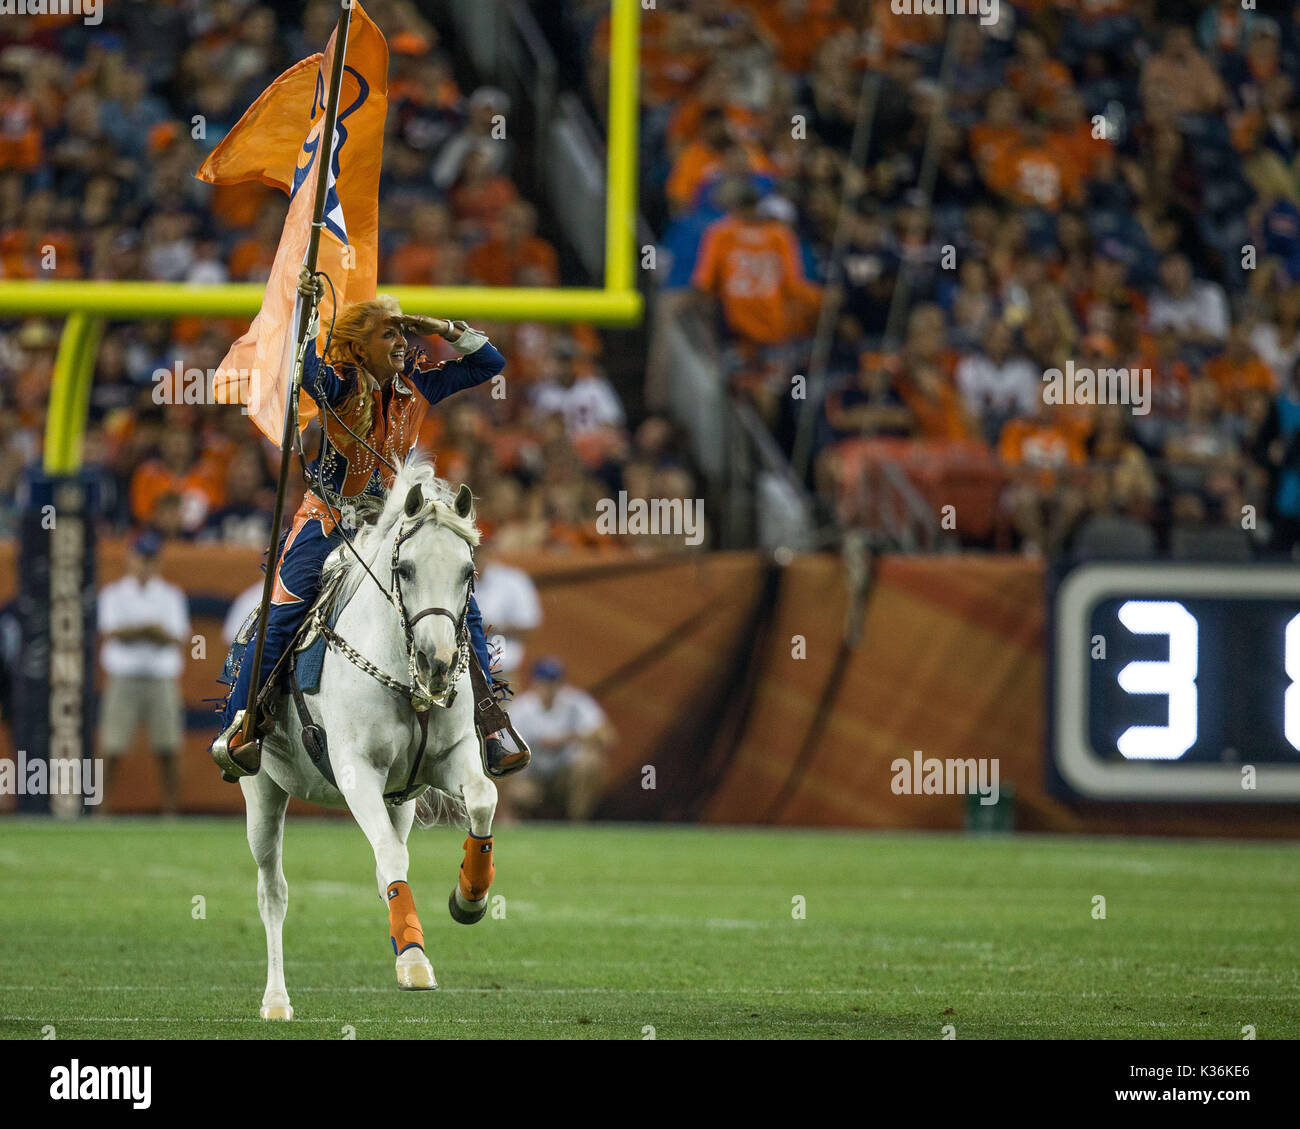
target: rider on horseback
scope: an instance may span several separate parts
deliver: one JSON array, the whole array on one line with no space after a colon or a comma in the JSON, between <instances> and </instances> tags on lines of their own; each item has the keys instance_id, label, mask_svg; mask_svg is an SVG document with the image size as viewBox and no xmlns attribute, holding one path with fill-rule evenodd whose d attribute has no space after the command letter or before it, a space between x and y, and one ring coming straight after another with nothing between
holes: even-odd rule
<instances>
[{"instance_id":1,"label":"rider on horseback","mask_svg":"<svg viewBox=\"0 0 1300 1129\"><path fill-rule=\"evenodd\" d=\"M479 385L501 372L506 361L484 335L461 322L403 313L394 298L382 295L373 300L351 304L338 312L323 361L309 345L303 359L302 387L321 407L325 438L320 455L306 467L310 487L280 545L266 631L261 677L264 686L320 592L324 560L343 537L337 523L366 520L380 510L393 474L389 467L401 465L415 445L428 407L458 391ZM471 595L467 617L472 655L470 666L476 724L483 739L484 769L495 778L523 769L530 760L528 749L510 751L502 738L509 721L499 703L506 685L491 683L489 654L479 608ZM245 775L255 772L258 756L253 744L235 746L250 698L251 655L242 664L224 707L223 730L212 746L219 763ZM433 364L420 348L407 348L407 333L441 335L461 355L452 361ZM303 267L297 290L307 299L319 303L324 285Z\"/></svg>"}]
</instances>

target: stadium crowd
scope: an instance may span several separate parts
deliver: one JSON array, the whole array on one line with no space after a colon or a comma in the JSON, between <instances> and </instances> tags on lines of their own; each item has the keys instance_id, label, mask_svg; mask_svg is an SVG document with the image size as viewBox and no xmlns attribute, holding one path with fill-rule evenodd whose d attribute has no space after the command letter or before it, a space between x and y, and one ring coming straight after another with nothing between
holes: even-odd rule
<instances>
[{"instance_id":1,"label":"stadium crowd","mask_svg":"<svg viewBox=\"0 0 1300 1129\"><path fill-rule=\"evenodd\" d=\"M884 459L901 464L935 511L952 502L962 542L1048 553L1077 547L1089 526L1105 520L1141 527L1152 546L1168 547L1181 531L1234 532L1248 551L1294 552L1300 528L1300 8L1268 1L1001 0L996 19L920 14L921 6L861 0L662 0L643 13L642 94L643 198L662 250L658 284L677 308L699 308L716 326L733 394L753 402L790 453L797 453L801 410L811 405L808 481L842 523L871 524L872 470ZM1044 393L1044 373L1074 368L1150 372L1147 404L1054 404ZM586 44L592 106L605 105L609 21L604 0L584 0L571 8L570 40ZM792 394L792 375L809 373L819 332L829 395L804 402ZM857 120L867 121L860 161L852 155Z\"/></svg>"},{"instance_id":2,"label":"stadium crowd","mask_svg":"<svg viewBox=\"0 0 1300 1129\"><path fill-rule=\"evenodd\" d=\"M257 0L123 0L104 6L103 23L89 28L72 15L6 19L0 30L0 275L9 279L148 279L183 284L266 280L288 207L284 194L256 183L215 189L195 179L194 171L265 87L290 64L325 47L338 5L312 0L298 26ZM630 497L692 497L697 492L671 423L653 415L631 428L619 396L602 369L602 338L591 326L483 325L508 358L506 396L497 398L487 386L459 396L430 417L422 439L445 478L472 483L480 501L480 522L503 552L611 548L622 540L596 530L596 501L625 489ZM437 29L410 0L373 0L366 8L386 34L390 46L389 103L380 194L381 284L552 286L565 282L557 249L538 233L538 214L513 181L513 145L490 135L494 114L510 112L507 95L490 87L463 91ZM214 371L246 321L184 319L109 323L99 350L92 390L85 465L96 476L104 519L116 531L152 529L166 537L266 544L279 454L238 410L185 393L192 371ZM0 322L0 536L17 527L23 475L40 460L59 328L55 321ZM296 466L289 513L304 488ZM318 440L315 424L305 438L310 453ZM637 549L663 547L638 536ZM442 341L423 342L438 357Z\"/></svg>"}]
</instances>

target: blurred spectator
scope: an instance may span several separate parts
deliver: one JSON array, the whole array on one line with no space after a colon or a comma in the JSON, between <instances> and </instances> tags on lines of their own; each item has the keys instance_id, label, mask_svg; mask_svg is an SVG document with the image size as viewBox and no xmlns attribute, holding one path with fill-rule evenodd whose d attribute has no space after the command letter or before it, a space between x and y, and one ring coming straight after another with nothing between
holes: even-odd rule
<instances>
[{"instance_id":1,"label":"blurred spectator","mask_svg":"<svg viewBox=\"0 0 1300 1129\"><path fill-rule=\"evenodd\" d=\"M542 623L542 610L536 587L525 571L501 562L491 539L485 539L476 552L477 578L475 582L475 593L491 645L498 648L499 670L501 677L513 682L523 668L528 636Z\"/></svg>"},{"instance_id":2,"label":"blurred spectator","mask_svg":"<svg viewBox=\"0 0 1300 1129\"><path fill-rule=\"evenodd\" d=\"M1280 394L1272 400L1266 416L1253 441L1252 454L1265 469L1268 483L1267 511L1271 528L1270 550L1294 557L1300 542L1300 361L1296 361Z\"/></svg>"},{"instance_id":3,"label":"blurred spectator","mask_svg":"<svg viewBox=\"0 0 1300 1129\"><path fill-rule=\"evenodd\" d=\"M605 754L614 741L614 733L602 709L588 693L564 681L564 665L559 659L547 656L535 663L529 688L513 700L510 714L517 729L526 735L534 756L528 772L509 781L509 804L525 812L582 821L591 816L598 798Z\"/></svg>"},{"instance_id":4,"label":"blurred spectator","mask_svg":"<svg viewBox=\"0 0 1300 1129\"><path fill-rule=\"evenodd\" d=\"M159 528L177 522L185 535L193 535L201 529L211 513L224 503L224 488L217 467L199 454L193 432L181 426L164 429L159 445L159 456L140 465L131 478L130 501L132 516L137 522ZM180 513L174 517L170 511L174 505Z\"/></svg>"},{"instance_id":5,"label":"blurred spectator","mask_svg":"<svg viewBox=\"0 0 1300 1129\"><path fill-rule=\"evenodd\" d=\"M1208 114L1221 108L1227 99L1225 84L1204 56L1196 50L1191 30L1185 26L1173 25L1166 28L1159 50L1148 58L1141 71L1141 91L1146 112L1155 120L1168 121L1181 114Z\"/></svg>"},{"instance_id":6,"label":"blurred spectator","mask_svg":"<svg viewBox=\"0 0 1300 1129\"><path fill-rule=\"evenodd\" d=\"M141 725L148 729L150 748L156 756L163 782L163 814L176 813L179 787L178 759L184 732L184 712L180 687L184 650L188 648L190 631L186 597L180 589L162 579L157 570L157 558L162 548L162 538L148 531L134 539L127 557L127 576L102 588L98 597L98 630L103 643L101 659L107 678L100 707L100 754L107 759L106 800L113 792L117 768Z\"/></svg>"},{"instance_id":7,"label":"blurred spectator","mask_svg":"<svg viewBox=\"0 0 1300 1129\"><path fill-rule=\"evenodd\" d=\"M1151 329L1157 332L1167 326L1177 330L1181 338L1199 346L1224 342L1228 332L1228 306L1222 288L1212 282L1194 280L1187 257L1174 253L1163 260L1160 267L1160 286L1151 299L1149 316Z\"/></svg>"},{"instance_id":8,"label":"blurred spectator","mask_svg":"<svg viewBox=\"0 0 1300 1129\"><path fill-rule=\"evenodd\" d=\"M622 427L625 414L617 395L608 380L592 371L581 372L579 366L579 350L572 341L561 339L553 349L554 378L541 382L532 389L534 410L540 415L557 414L563 418L567 434L571 440L590 432Z\"/></svg>"},{"instance_id":9,"label":"blurred spectator","mask_svg":"<svg viewBox=\"0 0 1300 1129\"><path fill-rule=\"evenodd\" d=\"M253 611L260 607L264 586L264 581L259 579L234 598L223 622L222 634L224 643L228 646L234 641L241 628Z\"/></svg>"},{"instance_id":10,"label":"blurred spectator","mask_svg":"<svg viewBox=\"0 0 1300 1129\"><path fill-rule=\"evenodd\" d=\"M255 449L243 448L234 453L226 467L222 504L206 516L199 534L199 540L216 540L229 544L240 544L264 549L269 541L274 500L274 483L269 481L265 465Z\"/></svg>"},{"instance_id":11,"label":"blurred spectator","mask_svg":"<svg viewBox=\"0 0 1300 1129\"><path fill-rule=\"evenodd\" d=\"M505 129L505 119L510 107L509 97L496 88L482 87L475 91L468 102L468 120L464 128L443 145L432 171L433 184L440 190L447 191L463 179L465 168L471 154L477 154L481 177L486 179L501 175L508 168L512 153Z\"/></svg>"},{"instance_id":12,"label":"blurred spectator","mask_svg":"<svg viewBox=\"0 0 1300 1129\"><path fill-rule=\"evenodd\" d=\"M956 366L955 380L967 410L974 418L983 420L985 438L995 443L1003 425L1009 418L1033 415L1036 400L1042 395L1041 375L1027 358L1012 354L1014 335L1009 326L999 321L992 324L985 333L982 350L964 355Z\"/></svg>"},{"instance_id":13,"label":"blurred spectator","mask_svg":"<svg viewBox=\"0 0 1300 1129\"><path fill-rule=\"evenodd\" d=\"M1066 424L1058 410L1039 396L1031 413L1011 420L1003 427L999 440L999 454L1013 476L1005 500L1024 551L1035 554L1054 551L1063 543L1084 503L1067 471L1084 463L1087 455L1077 429Z\"/></svg>"},{"instance_id":14,"label":"blurred spectator","mask_svg":"<svg viewBox=\"0 0 1300 1129\"><path fill-rule=\"evenodd\" d=\"M506 208L518 198L517 190L508 178L492 169L493 163L479 148L468 151L459 167L459 174L450 191L449 200L460 232L470 238L483 239L500 224Z\"/></svg>"},{"instance_id":15,"label":"blurred spectator","mask_svg":"<svg viewBox=\"0 0 1300 1129\"><path fill-rule=\"evenodd\" d=\"M492 286L554 286L558 284L558 262L555 250L548 242L536 235L536 210L525 201L514 201L503 208L497 232L491 238L474 249L466 259L466 272L478 284Z\"/></svg>"}]
</instances>

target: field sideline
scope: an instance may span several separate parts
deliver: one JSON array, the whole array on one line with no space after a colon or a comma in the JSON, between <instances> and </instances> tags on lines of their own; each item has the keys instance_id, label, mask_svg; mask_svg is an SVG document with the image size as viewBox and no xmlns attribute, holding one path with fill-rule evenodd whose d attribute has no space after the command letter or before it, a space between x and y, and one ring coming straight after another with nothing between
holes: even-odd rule
<instances>
[{"instance_id":1,"label":"field sideline","mask_svg":"<svg viewBox=\"0 0 1300 1129\"><path fill-rule=\"evenodd\" d=\"M468 928L452 923L445 908L460 856L460 836L450 829L413 833L411 878L441 992L398 992L368 844L351 821L291 820L285 837L289 908L285 931L287 983L297 1016L291 1024L265 1024L257 1016L265 974L263 930L255 906L255 872L238 819L90 820L71 825L11 817L0 822L0 1038L39 1039L48 1024L59 1038L346 1038L496 1037L641 1039L707 1037L941 1038L948 1024L959 1038L1241 1038L1246 1024L1262 1039L1300 1038L1300 848L1292 845L1048 837L986 837L608 825L499 827L496 885L506 916ZM1106 921L1093 920L1093 896L1106 898ZM806 900L806 920L792 917L796 895Z\"/></svg>"}]
</instances>

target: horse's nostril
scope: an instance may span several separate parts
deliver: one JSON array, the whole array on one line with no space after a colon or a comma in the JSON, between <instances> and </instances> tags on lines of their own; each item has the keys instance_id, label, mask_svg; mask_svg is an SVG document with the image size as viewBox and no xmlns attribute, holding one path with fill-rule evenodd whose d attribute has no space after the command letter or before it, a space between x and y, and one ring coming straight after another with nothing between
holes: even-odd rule
<instances>
[{"instance_id":1,"label":"horse's nostril","mask_svg":"<svg viewBox=\"0 0 1300 1129\"><path fill-rule=\"evenodd\" d=\"M421 653L417 657L417 662L427 682L440 682L444 680L449 668L447 663L437 658L430 659Z\"/></svg>"}]
</instances>

